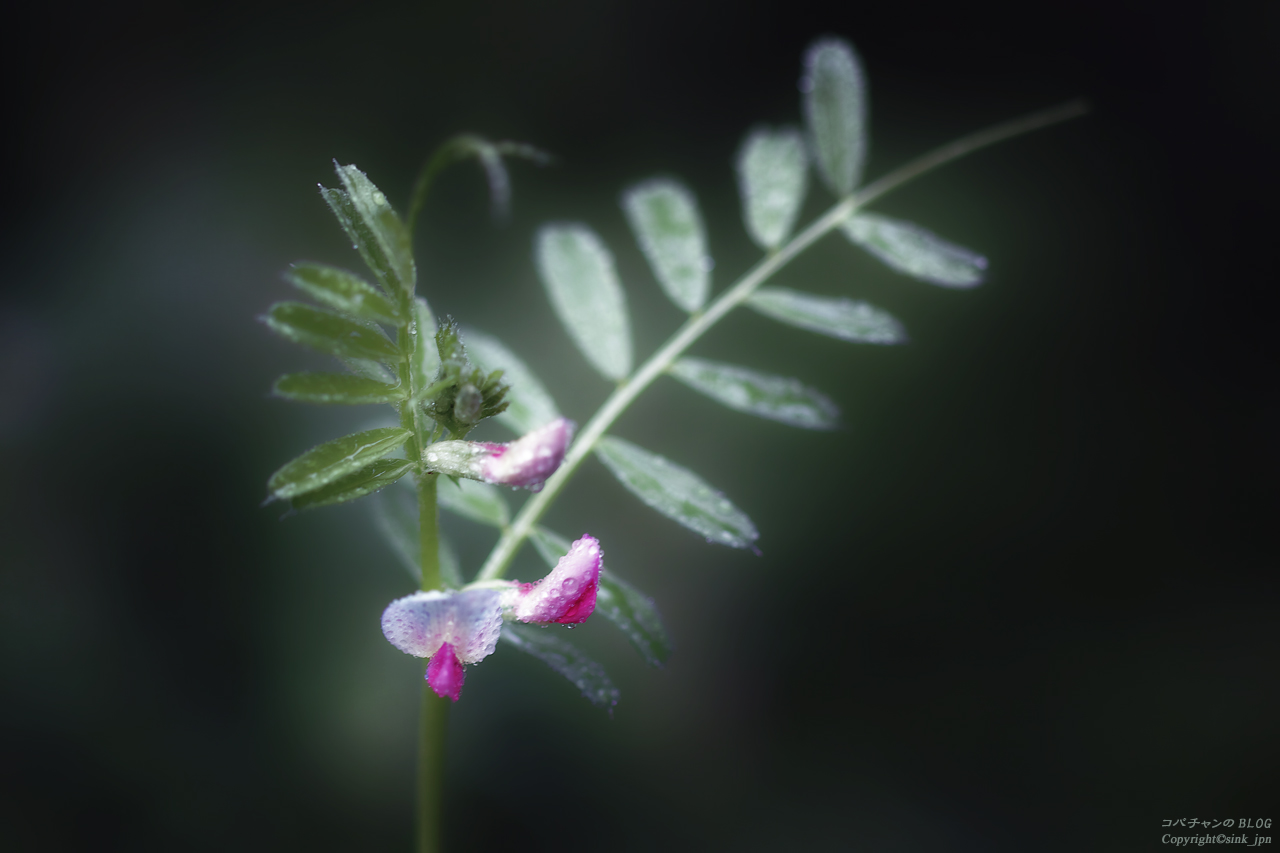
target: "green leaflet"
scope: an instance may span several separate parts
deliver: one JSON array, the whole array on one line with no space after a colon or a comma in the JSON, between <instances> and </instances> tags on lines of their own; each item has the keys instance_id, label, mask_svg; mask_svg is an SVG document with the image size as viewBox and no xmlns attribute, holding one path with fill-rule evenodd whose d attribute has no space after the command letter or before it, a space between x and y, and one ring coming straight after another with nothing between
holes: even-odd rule
<instances>
[{"instance_id":1,"label":"green leaflet","mask_svg":"<svg viewBox=\"0 0 1280 853\"><path fill-rule=\"evenodd\" d=\"M291 502L294 509L302 510L348 502L378 491L395 482L411 470L413 463L402 459L381 459L359 470L338 479L324 486L293 498Z\"/></svg>"},{"instance_id":2,"label":"green leaflet","mask_svg":"<svg viewBox=\"0 0 1280 853\"><path fill-rule=\"evenodd\" d=\"M389 293L399 297L413 294L416 282L416 273L409 233L383 194L355 165L339 166L335 162L335 169L345 189L321 189L322 194L362 257Z\"/></svg>"},{"instance_id":3,"label":"green leaflet","mask_svg":"<svg viewBox=\"0 0 1280 853\"><path fill-rule=\"evenodd\" d=\"M801 81L804 113L820 172L826 184L837 196L846 197L859 185L867 148L865 78L852 47L843 40L828 38L814 42L805 55L805 74Z\"/></svg>"},{"instance_id":4,"label":"green leaflet","mask_svg":"<svg viewBox=\"0 0 1280 853\"><path fill-rule=\"evenodd\" d=\"M502 370L502 380L511 388L505 398L509 405L507 410L498 415L497 419L518 433L523 434L545 425L560 416L559 410L545 387L524 362L496 338L471 328L463 329L468 354L485 371Z\"/></svg>"},{"instance_id":5,"label":"green leaflet","mask_svg":"<svg viewBox=\"0 0 1280 853\"><path fill-rule=\"evenodd\" d=\"M612 707L617 704L620 694L599 663L589 658L572 645L554 634L554 629L508 622L503 625L501 639L540 660L573 683L581 691L582 695L598 707Z\"/></svg>"},{"instance_id":6,"label":"green leaflet","mask_svg":"<svg viewBox=\"0 0 1280 853\"><path fill-rule=\"evenodd\" d=\"M391 403L408 397L405 389L360 376L324 373L296 373L279 377L272 391L277 395L295 401L326 404L349 404Z\"/></svg>"},{"instance_id":7,"label":"green leaflet","mask_svg":"<svg viewBox=\"0 0 1280 853\"><path fill-rule=\"evenodd\" d=\"M714 264L707 250L704 226L693 193L678 182L667 179L653 179L634 186L623 194L622 206L638 242L660 284L668 296L677 306L690 313L700 310L705 304L710 286L710 271Z\"/></svg>"},{"instance_id":8,"label":"green leaflet","mask_svg":"<svg viewBox=\"0 0 1280 853\"><path fill-rule=\"evenodd\" d=\"M397 325L403 324L394 306L381 291L357 276L339 268L319 264L297 263L285 274L285 278L297 287L328 307L361 319Z\"/></svg>"},{"instance_id":9,"label":"green leaflet","mask_svg":"<svg viewBox=\"0 0 1280 853\"><path fill-rule=\"evenodd\" d=\"M851 300L846 297L831 298L808 294L784 288L762 288L746 300L749 306L763 315L797 327L851 342L879 344L897 344L907 341L905 332L899 322L889 314L864 302Z\"/></svg>"},{"instance_id":10,"label":"green leaflet","mask_svg":"<svg viewBox=\"0 0 1280 853\"><path fill-rule=\"evenodd\" d=\"M621 380L631 372L632 348L629 320L624 293L616 273L612 256L600 238L584 224L545 225L535 237L535 263L553 307L572 339L595 369L608 379Z\"/></svg>"},{"instance_id":11,"label":"green leaflet","mask_svg":"<svg viewBox=\"0 0 1280 853\"><path fill-rule=\"evenodd\" d=\"M686 357L675 362L669 369L671 375L690 387L733 409L806 429L825 430L838 426L839 409L829 398L795 379L756 372L743 367Z\"/></svg>"},{"instance_id":12,"label":"green leaflet","mask_svg":"<svg viewBox=\"0 0 1280 853\"><path fill-rule=\"evenodd\" d=\"M398 558L415 583L421 583L421 545L417 502L411 492L401 489L380 492L370 503L375 523L384 539ZM455 552L442 533L439 538L440 579L447 588L456 589L462 586L459 560Z\"/></svg>"},{"instance_id":13,"label":"green leaflet","mask_svg":"<svg viewBox=\"0 0 1280 853\"><path fill-rule=\"evenodd\" d=\"M338 361L355 375L384 384L395 384L397 380L395 375L384 365L374 360L338 356Z\"/></svg>"},{"instance_id":14,"label":"green leaflet","mask_svg":"<svg viewBox=\"0 0 1280 853\"><path fill-rule=\"evenodd\" d=\"M288 340L334 355L383 361L402 361L404 357L396 346L375 325L363 323L301 303L286 302L273 305L263 319L272 330Z\"/></svg>"},{"instance_id":15,"label":"green leaflet","mask_svg":"<svg viewBox=\"0 0 1280 853\"><path fill-rule=\"evenodd\" d=\"M395 427L374 429L346 436L315 447L288 463L272 475L268 482L269 500L290 499L321 488L361 469L402 446L412 435L411 430Z\"/></svg>"},{"instance_id":16,"label":"green leaflet","mask_svg":"<svg viewBox=\"0 0 1280 853\"><path fill-rule=\"evenodd\" d=\"M894 270L917 279L945 287L964 288L976 286L982 282L988 263L985 257L944 240L931 232L912 223L872 214L858 214L842 223L842 230L851 242L866 250Z\"/></svg>"},{"instance_id":17,"label":"green leaflet","mask_svg":"<svg viewBox=\"0 0 1280 853\"><path fill-rule=\"evenodd\" d=\"M626 488L652 508L705 537L707 541L739 548L751 548L759 534L751 520L740 510L696 475L664 458L618 438L607 437L600 440L596 447L596 454Z\"/></svg>"},{"instance_id":18,"label":"green leaflet","mask_svg":"<svg viewBox=\"0 0 1280 853\"><path fill-rule=\"evenodd\" d=\"M763 249L777 249L790 235L807 191L808 181L808 164L803 137L797 129L785 128L775 131L762 127L750 132L743 143L736 162L744 222L753 241Z\"/></svg>"},{"instance_id":19,"label":"green leaflet","mask_svg":"<svg viewBox=\"0 0 1280 853\"><path fill-rule=\"evenodd\" d=\"M602 567L595 610L622 630L636 649L650 666L660 667L665 663L673 650L659 613L653 600ZM554 568L571 547L570 541L542 527L535 527L530 535L535 548L549 567Z\"/></svg>"},{"instance_id":20,"label":"green leaflet","mask_svg":"<svg viewBox=\"0 0 1280 853\"><path fill-rule=\"evenodd\" d=\"M474 480L462 479L456 484L450 479L441 476L437 488L437 498L440 507L480 523L500 528L505 527L510 521L510 512L507 504L500 491L497 487Z\"/></svg>"}]
</instances>

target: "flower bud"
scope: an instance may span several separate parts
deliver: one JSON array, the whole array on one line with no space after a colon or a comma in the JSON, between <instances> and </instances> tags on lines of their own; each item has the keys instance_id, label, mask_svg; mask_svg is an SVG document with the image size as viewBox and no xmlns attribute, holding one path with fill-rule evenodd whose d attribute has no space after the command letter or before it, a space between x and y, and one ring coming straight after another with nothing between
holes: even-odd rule
<instances>
[{"instance_id":1,"label":"flower bud","mask_svg":"<svg viewBox=\"0 0 1280 853\"><path fill-rule=\"evenodd\" d=\"M466 383L459 388L453 404L453 413L455 418L465 424L475 424L479 418L483 402L483 397L481 392L474 384Z\"/></svg>"},{"instance_id":2,"label":"flower bud","mask_svg":"<svg viewBox=\"0 0 1280 853\"><path fill-rule=\"evenodd\" d=\"M492 484L526 488L538 492L545 481L560 466L573 434L574 424L565 418L559 418L511 443L506 444L460 441L442 441L428 446L422 454L429 470L448 475L478 479Z\"/></svg>"}]
</instances>

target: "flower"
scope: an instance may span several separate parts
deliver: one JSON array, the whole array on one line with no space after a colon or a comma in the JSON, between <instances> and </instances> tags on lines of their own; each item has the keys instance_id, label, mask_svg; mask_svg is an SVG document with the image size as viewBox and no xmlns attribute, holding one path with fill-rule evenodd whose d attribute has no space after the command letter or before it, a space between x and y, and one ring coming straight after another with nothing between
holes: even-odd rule
<instances>
[{"instance_id":1,"label":"flower","mask_svg":"<svg viewBox=\"0 0 1280 853\"><path fill-rule=\"evenodd\" d=\"M458 701L465 675L463 664L477 663L495 650L503 622L502 591L494 589L473 589L454 592L431 591L419 592L392 602L384 611L381 622L384 635L393 646L408 654L431 659L426 674L426 680L437 695Z\"/></svg>"},{"instance_id":2,"label":"flower","mask_svg":"<svg viewBox=\"0 0 1280 853\"><path fill-rule=\"evenodd\" d=\"M594 612L603 554L596 538L585 535L572 544L569 551L546 577L532 584L509 580L479 582L461 590L419 592L393 601L383 613L381 623L384 635L393 646L408 654L429 659L425 678L436 695L458 701L465 677L464 665L477 663L494 652L504 619L541 623L580 624Z\"/></svg>"},{"instance_id":3,"label":"flower","mask_svg":"<svg viewBox=\"0 0 1280 853\"><path fill-rule=\"evenodd\" d=\"M544 482L560 465L573 435L574 423L565 418L559 418L509 444L453 440L438 442L427 447L422 455L430 470L452 476L459 476L482 480L492 484L527 488L533 491L540 491Z\"/></svg>"}]
</instances>

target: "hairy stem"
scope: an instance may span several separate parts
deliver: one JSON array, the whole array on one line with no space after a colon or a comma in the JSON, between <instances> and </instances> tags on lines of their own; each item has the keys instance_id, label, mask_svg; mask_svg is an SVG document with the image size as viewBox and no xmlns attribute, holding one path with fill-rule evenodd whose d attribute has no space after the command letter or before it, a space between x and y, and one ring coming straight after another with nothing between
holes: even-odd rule
<instances>
[{"instance_id":1,"label":"hairy stem","mask_svg":"<svg viewBox=\"0 0 1280 853\"><path fill-rule=\"evenodd\" d=\"M997 142L1085 114L1089 108L1084 101L1075 101L985 129L945 145L903 166L841 200L777 251L769 254L715 300L703 313L693 315L658 351L614 391L579 434L556 473L547 480L543 490L526 502L508 529L501 536L476 579L489 580L502 577L524 541L585 458L627 407L693 343L797 255L872 201L935 168Z\"/></svg>"}]
</instances>

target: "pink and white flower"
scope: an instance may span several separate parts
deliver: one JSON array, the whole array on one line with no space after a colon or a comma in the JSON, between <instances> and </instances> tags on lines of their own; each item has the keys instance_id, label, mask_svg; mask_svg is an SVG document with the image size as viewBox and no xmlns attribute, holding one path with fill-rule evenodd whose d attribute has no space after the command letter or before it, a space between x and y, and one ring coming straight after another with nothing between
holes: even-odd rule
<instances>
[{"instance_id":1,"label":"pink and white flower","mask_svg":"<svg viewBox=\"0 0 1280 853\"><path fill-rule=\"evenodd\" d=\"M392 602L382 614L382 630L388 641L402 652L430 659L425 678L435 694L457 701L465 678L465 665L477 663L495 650L504 619L538 623L575 624L585 622L595 609L603 552L595 538L586 534L572 545L569 551L546 577L536 582L487 581L456 591L418 592Z\"/></svg>"},{"instance_id":2,"label":"pink and white flower","mask_svg":"<svg viewBox=\"0 0 1280 853\"><path fill-rule=\"evenodd\" d=\"M525 488L539 492L545 481L560 465L573 436L574 423L564 418L559 418L511 443L444 441L427 446L422 456L430 470L452 476L461 476L494 484Z\"/></svg>"}]
</instances>

